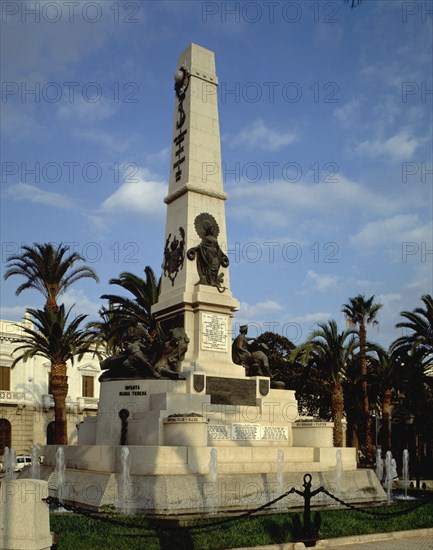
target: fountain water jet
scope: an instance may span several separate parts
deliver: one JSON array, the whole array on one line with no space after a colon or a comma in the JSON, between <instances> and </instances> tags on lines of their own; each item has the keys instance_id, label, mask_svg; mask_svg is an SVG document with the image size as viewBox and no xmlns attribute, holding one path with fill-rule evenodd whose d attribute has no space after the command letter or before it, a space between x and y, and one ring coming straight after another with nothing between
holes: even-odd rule
<instances>
[{"instance_id":1,"label":"fountain water jet","mask_svg":"<svg viewBox=\"0 0 433 550\"><path fill-rule=\"evenodd\" d=\"M341 494L342 474L343 469L342 462L342 453L340 449L338 449L336 453L336 460L335 481L335 493L338 498L341 498Z\"/></svg>"},{"instance_id":2,"label":"fountain water jet","mask_svg":"<svg viewBox=\"0 0 433 550\"><path fill-rule=\"evenodd\" d=\"M284 487L284 451L281 449L279 449L277 459L277 490L278 494L275 496L279 496L283 493ZM278 508L283 508L283 498L278 503Z\"/></svg>"},{"instance_id":3,"label":"fountain water jet","mask_svg":"<svg viewBox=\"0 0 433 550\"><path fill-rule=\"evenodd\" d=\"M404 488L404 496L406 500L407 498L407 490L409 482L409 453L407 449L406 448L403 452L403 469L402 473Z\"/></svg>"},{"instance_id":4,"label":"fountain water jet","mask_svg":"<svg viewBox=\"0 0 433 550\"><path fill-rule=\"evenodd\" d=\"M59 447L56 452L56 464L55 473L57 476L57 497L60 503L63 504L63 493L65 478L66 467L63 447Z\"/></svg>"},{"instance_id":5,"label":"fountain water jet","mask_svg":"<svg viewBox=\"0 0 433 550\"><path fill-rule=\"evenodd\" d=\"M40 479L40 471L39 452L38 448L36 446L32 446L31 453L31 460L30 477L33 479Z\"/></svg>"},{"instance_id":6,"label":"fountain water jet","mask_svg":"<svg viewBox=\"0 0 433 550\"><path fill-rule=\"evenodd\" d=\"M4 459L5 479L11 479L13 478L13 474L16 466L16 461L15 459L15 464L12 464L13 460L13 455L16 449L5 447L4 452Z\"/></svg>"},{"instance_id":7,"label":"fountain water jet","mask_svg":"<svg viewBox=\"0 0 433 550\"><path fill-rule=\"evenodd\" d=\"M130 455L129 448L125 446L122 446L121 451L121 468L120 485L118 495L118 507L123 514L131 514L131 501L130 496L132 484L130 474Z\"/></svg>"},{"instance_id":8,"label":"fountain water jet","mask_svg":"<svg viewBox=\"0 0 433 550\"><path fill-rule=\"evenodd\" d=\"M403 458L402 479L402 483L404 487L404 495L400 495L396 498L399 500L415 500L415 497L410 496L407 494L408 488L410 482L409 471L409 453L406 448L403 452Z\"/></svg>"},{"instance_id":9,"label":"fountain water jet","mask_svg":"<svg viewBox=\"0 0 433 550\"><path fill-rule=\"evenodd\" d=\"M210 452L209 471L208 479L210 484L212 484L212 491L208 500L209 514L215 514L217 510L218 500L218 488L217 484L218 470L218 457L216 448L211 448Z\"/></svg>"},{"instance_id":10,"label":"fountain water jet","mask_svg":"<svg viewBox=\"0 0 433 550\"><path fill-rule=\"evenodd\" d=\"M386 471L385 482L385 486L387 493L387 503L390 504L392 500L391 493L393 477L392 471L392 455L391 451L387 451L386 456L385 463Z\"/></svg>"},{"instance_id":11,"label":"fountain water jet","mask_svg":"<svg viewBox=\"0 0 433 550\"><path fill-rule=\"evenodd\" d=\"M12 479L15 471L17 467L16 452L15 448L11 448L10 450L9 457L9 468L10 472L9 475L9 479Z\"/></svg>"},{"instance_id":12,"label":"fountain water jet","mask_svg":"<svg viewBox=\"0 0 433 550\"><path fill-rule=\"evenodd\" d=\"M375 472L379 482L382 482L383 476L383 460L381 454L381 450L377 448L376 455L376 465Z\"/></svg>"}]
</instances>

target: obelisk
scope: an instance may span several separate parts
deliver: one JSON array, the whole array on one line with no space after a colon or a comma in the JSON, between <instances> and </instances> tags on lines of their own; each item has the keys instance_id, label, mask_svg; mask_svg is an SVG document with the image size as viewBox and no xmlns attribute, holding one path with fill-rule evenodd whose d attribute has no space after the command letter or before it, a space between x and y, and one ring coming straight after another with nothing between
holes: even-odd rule
<instances>
[{"instance_id":1,"label":"obelisk","mask_svg":"<svg viewBox=\"0 0 433 550\"><path fill-rule=\"evenodd\" d=\"M167 207L162 283L159 301L151 308L161 322L166 332L171 328L182 326L190 340L188 350L182 365L182 370L200 371L209 374L233 377L246 376L243 367L233 364L231 357L232 317L240 305L230 292L225 215L225 202L227 196L223 189L220 138L217 98L218 80L215 71L215 61L213 52L192 43L179 57L175 78L175 107L170 169L169 192L165 200Z\"/></svg>"}]
</instances>

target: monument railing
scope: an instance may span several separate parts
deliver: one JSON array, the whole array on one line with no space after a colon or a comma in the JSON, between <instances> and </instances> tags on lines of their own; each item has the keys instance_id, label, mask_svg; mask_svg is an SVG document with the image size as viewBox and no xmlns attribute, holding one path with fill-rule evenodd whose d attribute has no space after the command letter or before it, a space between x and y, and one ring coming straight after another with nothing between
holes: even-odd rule
<instances>
[{"instance_id":1,"label":"monument railing","mask_svg":"<svg viewBox=\"0 0 433 550\"><path fill-rule=\"evenodd\" d=\"M319 539L319 532L321 521L320 512L316 510L312 520L311 515L312 498L322 493L344 507L369 516L374 519L383 520L407 514L433 501L433 497L424 495L417 504L401 510L384 512L365 509L346 502L327 490L323 486L311 491L311 485L312 478L311 474L304 474L303 490L299 490L294 487L263 505L235 516L226 517L218 520L190 525L177 525L163 524L166 520L156 517L145 515L145 517L155 523L146 525L118 519L104 512L97 512L62 502L58 498L50 497L43 499L47 504L57 507L62 507L66 510L99 521L122 527L147 530L152 529L159 532L166 532L196 530L217 528L227 524L246 519L274 505L285 498L293 494L297 494L303 498L303 504L302 521L298 513L292 512L292 525L290 530L292 537L292 542L303 542L306 547L314 547ZM274 513L281 513L280 510Z\"/></svg>"}]
</instances>

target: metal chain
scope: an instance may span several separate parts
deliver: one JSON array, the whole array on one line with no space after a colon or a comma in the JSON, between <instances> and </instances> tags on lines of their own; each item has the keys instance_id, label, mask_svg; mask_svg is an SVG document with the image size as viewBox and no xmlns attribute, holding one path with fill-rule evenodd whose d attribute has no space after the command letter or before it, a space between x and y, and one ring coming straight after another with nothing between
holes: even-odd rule
<instances>
[{"instance_id":1,"label":"metal chain","mask_svg":"<svg viewBox=\"0 0 433 550\"><path fill-rule=\"evenodd\" d=\"M374 517L380 519L384 519L395 516L403 515L412 511L432 501L430 499L426 499L412 507L408 509L391 512L383 512L383 513L366 510L345 502L328 491L324 487L321 491L337 502L348 508Z\"/></svg>"},{"instance_id":2,"label":"metal chain","mask_svg":"<svg viewBox=\"0 0 433 550\"><path fill-rule=\"evenodd\" d=\"M271 506L294 492L296 488L292 487L290 490L269 502L257 508L229 518L224 518L220 520L196 525L170 527L166 526L162 528L156 525L145 526L132 524L119 520L105 516L102 512L93 512L83 508L73 505L64 504L60 503L59 499L54 497L48 497L44 500L47 504L51 504L64 509L98 521L101 521L115 525L129 528L140 529L153 529L159 531L172 531L194 529L210 528L232 522L244 519Z\"/></svg>"},{"instance_id":3,"label":"metal chain","mask_svg":"<svg viewBox=\"0 0 433 550\"><path fill-rule=\"evenodd\" d=\"M95 512L73 505L60 503L59 499L54 497L48 497L44 500L47 504L51 504L92 519L118 526L134 529L152 529L158 531L173 531L211 528L223 525L228 523L245 519L271 506L296 491L294 486L290 490L269 502L259 507L235 516L211 522L188 526L177 526L173 527L165 526L163 528L155 524L146 526L134 524L108 517L102 512ZM426 498L423 501L408 509L391 512L376 512L360 508L346 502L322 487L320 492L322 492L340 504L350 509L373 517L379 519L385 519L391 517L407 514L432 501L432 499ZM158 518L146 516L150 521L161 519Z\"/></svg>"}]
</instances>

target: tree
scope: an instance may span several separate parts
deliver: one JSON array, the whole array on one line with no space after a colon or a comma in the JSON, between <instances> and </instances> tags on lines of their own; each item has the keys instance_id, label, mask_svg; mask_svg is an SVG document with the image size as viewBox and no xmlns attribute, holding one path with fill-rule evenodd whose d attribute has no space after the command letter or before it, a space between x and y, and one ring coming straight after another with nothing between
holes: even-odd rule
<instances>
[{"instance_id":1,"label":"tree","mask_svg":"<svg viewBox=\"0 0 433 550\"><path fill-rule=\"evenodd\" d=\"M99 280L92 268L86 266L74 267L75 262L84 261L83 257L76 252L68 255L69 247L60 243L56 249L51 243L34 243L33 246L22 246L23 253L8 257L7 268L4 275L5 280L14 275L21 275L27 280L19 286L16 291L17 297L22 291L33 288L40 291L46 300L45 307L54 311L58 310L57 298L64 293L71 284L83 278L91 278L98 282Z\"/></svg>"},{"instance_id":2,"label":"tree","mask_svg":"<svg viewBox=\"0 0 433 550\"><path fill-rule=\"evenodd\" d=\"M426 308L416 307L413 312L407 311L403 311L399 314L407 320L396 324L396 328L403 328L411 331L411 332L398 338L392 345L393 352L403 356L415 351L422 361L427 371L433 371L433 299L431 295L427 294L420 297Z\"/></svg>"},{"instance_id":3,"label":"tree","mask_svg":"<svg viewBox=\"0 0 433 550\"><path fill-rule=\"evenodd\" d=\"M419 434L426 439L431 440L433 431L433 299L431 295L427 294L420 297L425 307L415 308L412 312L403 310L400 314L406 320L396 324L396 328L404 328L410 332L396 339L391 346L392 354L400 357L405 364L406 377L404 393L405 397L404 406L408 414L413 414L417 440ZM419 442L416 446L417 456L419 452Z\"/></svg>"},{"instance_id":4,"label":"tree","mask_svg":"<svg viewBox=\"0 0 433 550\"><path fill-rule=\"evenodd\" d=\"M299 360L305 365L312 365L320 373L323 384L323 389L331 394L331 411L334 424L333 433L333 444L337 447L343 447L343 437L342 422L344 411L344 400L343 383L345 379L347 366L352 362L353 353L357 346L357 342L354 336L354 331L348 330L339 333L335 319L325 323L318 323L319 329L312 332L307 341L292 352L291 360Z\"/></svg>"},{"instance_id":5,"label":"tree","mask_svg":"<svg viewBox=\"0 0 433 550\"><path fill-rule=\"evenodd\" d=\"M144 270L146 275L144 279L130 272L124 272L120 274L119 278L110 279L109 283L117 285L131 293L133 298L110 294L106 294L100 297L103 299L107 299L112 307L125 315L132 321L145 324L152 324L151 306L158 301L161 284L161 278L157 279L151 266L146 266Z\"/></svg>"},{"instance_id":6,"label":"tree","mask_svg":"<svg viewBox=\"0 0 433 550\"><path fill-rule=\"evenodd\" d=\"M107 343L117 351L121 348L129 330L138 327L142 329L142 333L148 333L150 341L156 337L162 338L161 328L155 317L151 312L151 308L158 300L161 284L161 278L157 279L151 267L147 265L144 270L147 278L144 279L130 272L122 272L118 278L110 279L109 283L117 285L129 292L132 297L109 294L102 295L101 298L109 301L108 309L104 307L99 311L103 322L94 322L89 325L93 335L99 340Z\"/></svg>"},{"instance_id":7,"label":"tree","mask_svg":"<svg viewBox=\"0 0 433 550\"><path fill-rule=\"evenodd\" d=\"M287 338L278 334L269 331L265 331L254 341L258 344L265 344L268 348L267 354L268 356L270 369L273 379L285 382L287 388L294 389L294 385L292 364L289 359L290 354L296 346Z\"/></svg>"},{"instance_id":8,"label":"tree","mask_svg":"<svg viewBox=\"0 0 433 550\"><path fill-rule=\"evenodd\" d=\"M370 389L372 397L381 410L382 423L380 440L383 453L391 449L392 444L391 437L391 416L392 404L399 393L403 390L405 383L405 364L400 356L391 353L391 349L387 351L377 345L374 345L377 356L371 359L372 364Z\"/></svg>"},{"instance_id":9,"label":"tree","mask_svg":"<svg viewBox=\"0 0 433 550\"><path fill-rule=\"evenodd\" d=\"M358 4L358 6L361 2L361 0L345 0L346 5L347 4L350 4L350 7L353 8Z\"/></svg>"},{"instance_id":10,"label":"tree","mask_svg":"<svg viewBox=\"0 0 433 550\"><path fill-rule=\"evenodd\" d=\"M328 393L324 394L320 391L322 383L321 375L310 364L304 365L298 360L291 360L291 354L296 347L289 339L285 337L272 332L265 332L256 339L256 343L263 343L267 345L270 370L272 375L272 379L276 381L282 381L287 389L295 390L299 413L303 415L314 416L325 419L331 419L330 409L331 409L330 397Z\"/></svg>"},{"instance_id":11,"label":"tree","mask_svg":"<svg viewBox=\"0 0 433 550\"><path fill-rule=\"evenodd\" d=\"M94 339L95 343L97 349L103 348L102 354L107 357L113 356L122 352L123 348L123 337L126 332L126 329L122 320L118 314L116 309L110 304L108 308L104 306L100 308L99 312L100 319L98 320L89 322L86 327L90 336Z\"/></svg>"},{"instance_id":12,"label":"tree","mask_svg":"<svg viewBox=\"0 0 433 550\"><path fill-rule=\"evenodd\" d=\"M67 362L70 360L73 365L75 355L80 359L84 354L90 352L95 353L93 343L89 338L88 333L79 327L87 315L79 315L69 322L69 317L72 307L66 314L63 303L55 311L47 307L43 310L28 309L27 312L35 328L22 327L24 335L16 340L21 344L13 352L21 351L20 355L13 361L13 366L20 360L26 361L35 356L42 356L49 360L51 364L50 380L55 409L55 443L61 445L67 445L66 399L68 392Z\"/></svg>"},{"instance_id":13,"label":"tree","mask_svg":"<svg viewBox=\"0 0 433 550\"><path fill-rule=\"evenodd\" d=\"M377 324L376 316L382 305L380 304L374 304L374 295L367 299L360 294L353 298L349 298L349 304L343 304L342 312L345 314L347 320L352 324L358 326L359 344L361 357L360 360L360 374L362 409L361 444L367 464L370 465L373 463L373 453L370 412L367 382L367 337L366 324Z\"/></svg>"}]
</instances>

